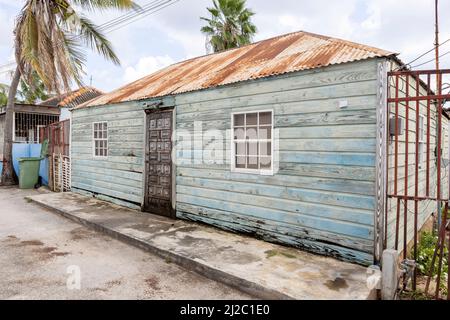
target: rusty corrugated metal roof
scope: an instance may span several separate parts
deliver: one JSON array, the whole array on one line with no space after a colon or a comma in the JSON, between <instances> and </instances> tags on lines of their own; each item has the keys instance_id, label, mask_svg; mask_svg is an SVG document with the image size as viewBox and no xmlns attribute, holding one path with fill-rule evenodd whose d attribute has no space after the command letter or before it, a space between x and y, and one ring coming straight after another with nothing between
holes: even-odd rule
<instances>
[{"instance_id":1,"label":"rusty corrugated metal roof","mask_svg":"<svg viewBox=\"0 0 450 320\"><path fill-rule=\"evenodd\" d=\"M305 32L296 32L251 44L243 47L209 55L203 56L178 63L163 69L112 92L101 96L79 107L101 105L146 99L195 91L248 80L256 79L298 71L378 57L384 57L396 55L394 53L372 47L343 40Z\"/></svg>"},{"instance_id":2,"label":"rusty corrugated metal roof","mask_svg":"<svg viewBox=\"0 0 450 320\"><path fill-rule=\"evenodd\" d=\"M52 97L47 100L39 104L42 105L47 105L61 107L67 107L72 108L87 102L103 94L103 92L95 88L91 87L83 87L76 90L57 96Z\"/></svg>"}]
</instances>

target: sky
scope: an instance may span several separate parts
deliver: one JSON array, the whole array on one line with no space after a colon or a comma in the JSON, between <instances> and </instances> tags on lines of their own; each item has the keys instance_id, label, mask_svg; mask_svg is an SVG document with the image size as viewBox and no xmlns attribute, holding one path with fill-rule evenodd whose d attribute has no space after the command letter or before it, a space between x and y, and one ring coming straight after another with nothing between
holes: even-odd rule
<instances>
[{"instance_id":1,"label":"sky","mask_svg":"<svg viewBox=\"0 0 450 320\"><path fill-rule=\"evenodd\" d=\"M340 38L376 47L398 53L404 62L408 62L434 47L434 0L279 0L275 1L259 0L247 0L247 6L255 12L253 20L258 28L258 33L254 40L256 41L287 33L301 30ZM206 53L205 38L200 31L202 25L201 16L208 16L206 8L211 5L211 0L181 0L174 4L125 27L107 34L121 61L121 66L116 66L93 53L88 54L85 82L107 92L147 75L168 65ZM13 61L13 32L14 20L23 5L24 0L0 0L0 66ZM450 38L450 20L446 16L450 10L450 1L441 1L440 8L441 16L440 35L442 42ZM99 13L85 13L89 18L99 25L124 14L113 10ZM0 68L0 83L8 83L10 80L5 68ZM450 68L450 53L442 58L442 68ZM432 53L414 63L418 64L434 58ZM445 53L450 51L450 42L441 47L441 52ZM136 0L137 4L144 5L153 0ZM433 62L419 68L433 68Z\"/></svg>"}]
</instances>

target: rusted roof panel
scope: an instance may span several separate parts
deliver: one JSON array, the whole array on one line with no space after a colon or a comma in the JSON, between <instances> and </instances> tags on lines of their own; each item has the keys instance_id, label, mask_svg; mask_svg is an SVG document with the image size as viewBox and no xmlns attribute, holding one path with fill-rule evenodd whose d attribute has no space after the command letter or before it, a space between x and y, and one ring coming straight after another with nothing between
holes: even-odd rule
<instances>
[{"instance_id":1,"label":"rusted roof panel","mask_svg":"<svg viewBox=\"0 0 450 320\"><path fill-rule=\"evenodd\" d=\"M183 93L210 88L233 83L288 73L378 57L386 57L395 55L394 53L372 47L334 38L303 32L296 32L255 43L247 46L219 53L203 56L178 63L161 70L112 92L101 96L79 107L94 106L139 100Z\"/></svg>"},{"instance_id":2,"label":"rusted roof panel","mask_svg":"<svg viewBox=\"0 0 450 320\"><path fill-rule=\"evenodd\" d=\"M39 105L48 105L58 107L67 107L72 108L87 102L105 93L95 88L91 87L83 87L78 89L58 96L58 95L54 96L43 102Z\"/></svg>"}]
</instances>

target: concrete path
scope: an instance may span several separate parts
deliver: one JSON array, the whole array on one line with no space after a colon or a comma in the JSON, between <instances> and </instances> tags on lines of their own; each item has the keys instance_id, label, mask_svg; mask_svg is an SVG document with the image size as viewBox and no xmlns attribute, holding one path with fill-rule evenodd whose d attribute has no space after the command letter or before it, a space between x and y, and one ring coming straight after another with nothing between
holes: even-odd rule
<instances>
[{"instance_id":1,"label":"concrete path","mask_svg":"<svg viewBox=\"0 0 450 320\"><path fill-rule=\"evenodd\" d=\"M156 254L216 281L220 281L257 297L273 299L310 299L314 300L329 299L368 299L373 297L366 285L366 268L332 259L307 253L294 249L276 245L189 222L168 219L127 209L88 197L71 193L55 193L28 197L31 201L53 210L66 217Z\"/></svg>"},{"instance_id":2,"label":"concrete path","mask_svg":"<svg viewBox=\"0 0 450 320\"><path fill-rule=\"evenodd\" d=\"M160 257L141 250L54 214L50 211L26 201L23 196L38 194L35 190L22 190L0 187L0 299L95 299L134 299L192 299L196 300L211 299L251 299L251 297L239 291L186 270ZM75 286L76 282L71 281L79 269L80 285L79 289Z\"/></svg>"}]
</instances>

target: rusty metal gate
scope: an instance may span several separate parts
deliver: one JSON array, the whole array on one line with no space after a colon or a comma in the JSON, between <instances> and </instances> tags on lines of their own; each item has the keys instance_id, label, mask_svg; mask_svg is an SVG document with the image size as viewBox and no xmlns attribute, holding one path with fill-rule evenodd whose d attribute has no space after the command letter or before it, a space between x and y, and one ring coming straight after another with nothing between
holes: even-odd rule
<instances>
[{"instance_id":1,"label":"rusty metal gate","mask_svg":"<svg viewBox=\"0 0 450 320\"><path fill-rule=\"evenodd\" d=\"M44 128L41 128L40 134L42 142L46 138L49 142L48 148L49 162L49 187L56 192L63 192L70 191L71 179L70 181L71 173L70 148L70 120L64 120L66 121L56 122L51 124Z\"/></svg>"},{"instance_id":2,"label":"rusty metal gate","mask_svg":"<svg viewBox=\"0 0 450 320\"><path fill-rule=\"evenodd\" d=\"M437 282L435 298L439 297L440 276L443 266L444 243L448 232L447 211L441 215L441 206L448 208L449 197L448 192L449 187L448 178L448 156L443 151L448 149L448 126L444 126L448 117L444 109L444 105L450 98L450 94L443 94L443 76L450 74L450 70L424 70L420 71L395 71L388 74L389 91L388 102L388 131L390 136L387 153L388 171L388 197L385 220L385 248L402 251L403 261L418 260L419 229L425 223L424 219L433 213L438 215L439 239L434 258L439 258ZM412 276L412 289L417 290L417 268ZM426 292L428 294L429 284L434 270L430 270ZM450 234L447 244L450 248ZM436 92L430 89L436 87ZM450 281L447 285L447 291Z\"/></svg>"}]
</instances>

